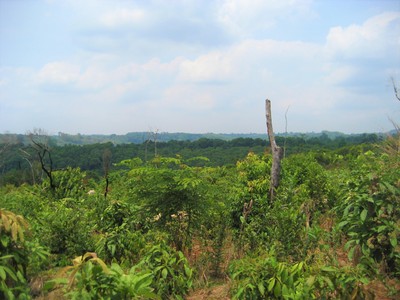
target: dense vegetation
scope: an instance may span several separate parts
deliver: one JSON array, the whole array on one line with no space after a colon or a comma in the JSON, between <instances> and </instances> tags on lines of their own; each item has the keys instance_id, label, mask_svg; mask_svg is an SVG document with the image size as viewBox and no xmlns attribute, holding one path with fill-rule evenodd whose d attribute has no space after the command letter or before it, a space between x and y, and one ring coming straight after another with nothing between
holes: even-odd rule
<instances>
[{"instance_id":1,"label":"dense vegetation","mask_svg":"<svg viewBox=\"0 0 400 300\"><path fill-rule=\"evenodd\" d=\"M47 298L68 299L183 299L194 291L214 285L227 285L231 299L346 299L399 298L400 256L400 138L398 134L381 141L374 137L352 143L345 139L318 138L306 141L296 138L277 141L286 148L286 155L282 162L281 182L273 201L268 197L271 157L263 140L241 138L230 141L203 139L193 142L178 141L124 145L102 144L79 146L50 147L37 138L37 147L25 148L24 144L10 145L2 148L3 185L0 190L0 298L11 299ZM15 153L20 157L19 165L9 165Z\"/></svg>"},{"instance_id":2,"label":"dense vegetation","mask_svg":"<svg viewBox=\"0 0 400 300\"><path fill-rule=\"evenodd\" d=\"M163 142L150 140L137 144L132 143L126 144L116 144L109 142L82 145L70 144L58 146L59 140L54 140L54 137L47 137L45 143L51 151L53 167L57 171L68 167L77 168L87 172L89 176L96 178L103 175L103 157L105 152L110 151L111 155L110 160L113 165L123 160L138 157L146 162L155 156L174 157L178 155L187 160L200 156L207 157L209 161L188 161L189 165L214 166L234 166L238 160L244 159L249 151L259 154L263 154L268 146L265 135L264 139L258 138L240 137L228 140L224 139L214 139L203 137L193 141L171 140ZM36 149L32 146L32 142L28 136L14 136L7 139L3 136L4 143L0 145L0 185L10 184L19 185L23 183L35 183L37 177L41 177L40 166ZM383 138L375 134L345 135L323 133L318 135L310 134L299 136L277 136L277 143L285 148L285 155L310 151L322 152L326 150L337 150L338 155L350 150L347 146L364 144L366 148L373 143L377 142ZM90 135L85 141L89 141L94 138Z\"/></svg>"}]
</instances>

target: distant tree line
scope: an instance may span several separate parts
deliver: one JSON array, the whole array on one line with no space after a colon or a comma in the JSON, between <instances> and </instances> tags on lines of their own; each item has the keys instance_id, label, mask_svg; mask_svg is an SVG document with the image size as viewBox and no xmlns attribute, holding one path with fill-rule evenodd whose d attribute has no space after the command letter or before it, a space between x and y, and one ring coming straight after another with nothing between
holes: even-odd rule
<instances>
[{"instance_id":1,"label":"distant tree line","mask_svg":"<svg viewBox=\"0 0 400 300\"><path fill-rule=\"evenodd\" d=\"M111 142L86 145L77 145L67 144L59 147L50 141L49 148L51 152L52 161L54 170L64 169L68 167L78 167L94 177L104 176L104 158L106 152L111 167L123 160L137 157L145 161L152 159L156 155L167 157L174 157L178 155L186 160L197 157L204 157L209 160L191 160L190 165L213 166L233 166L239 160L244 158L250 152L260 154L268 150L269 143L266 139L243 137L227 140L202 137L193 141L184 141L172 140L165 142L148 139L139 144L132 143L122 144L115 144ZM33 146L21 141L12 141L14 142L0 144L0 185L10 184L19 185L23 183L34 183L35 179L39 180L46 175L41 170L38 154ZM347 146L360 145L365 145L369 147L383 138L376 134L342 135L332 139L325 132L320 135L311 138L304 136L277 136L276 141L279 146L284 147L286 156L298 153L313 151L320 152L331 150L346 152L353 151Z\"/></svg>"}]
</instances>

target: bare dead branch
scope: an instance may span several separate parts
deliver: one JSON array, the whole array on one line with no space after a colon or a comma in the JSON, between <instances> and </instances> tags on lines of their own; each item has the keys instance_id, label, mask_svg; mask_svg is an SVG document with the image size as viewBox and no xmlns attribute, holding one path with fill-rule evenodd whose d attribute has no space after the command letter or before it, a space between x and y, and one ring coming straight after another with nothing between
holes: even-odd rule
<instances>
[{"instance_id":1,"label":"bare dead branch","mask_svg":"<svg viewBox=\"0 0 400 300\"><path fill-rule=\"evenodd\" d=\"M395 96L400 102L400 94L398 90L395 82L393 77L391 77L391 80L392 82L395 95Z\"/></svg>"},{"instance_id":2,"label":"bare dead branch","mask_svg":"<svg viewBox=\"0 0 400 300\"><path fill-rule=\"evenodd\" d=\"M275 139L272 124L271 105L271 101L267 99L266 102L266 116L267 130L271 147L273 160L272 162L271 175L270 192L269 190L270 198L271 203L274 198L276 190L279 185L280 170L281 166L280 167L280 162L283 156L283 152L282 148L277 145Z\"/></svg>"}]
</instances>

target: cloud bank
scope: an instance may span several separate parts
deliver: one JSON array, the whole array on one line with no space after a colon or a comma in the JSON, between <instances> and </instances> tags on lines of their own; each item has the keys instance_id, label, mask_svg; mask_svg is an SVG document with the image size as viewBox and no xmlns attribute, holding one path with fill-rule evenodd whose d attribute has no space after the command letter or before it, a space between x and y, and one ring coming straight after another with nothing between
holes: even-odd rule
<instances>
[{"instance_id":1,"label":"cloud bank","mask_svg":"<svg viewBox=\"0 0 400 300\"><path fill-rule=\"evenodd\" d=\"M272 102L275 131L284 132L284 114L288 110L288 131L310 131L333 130L348 132L374 132L388 130L391 126L388 117L399 120L400 104L395 101L390 80L391 75L398 81L400 68L400 12L392 8L389 2L368 2L370 6L357 22L342 21L339 16L333 21L322 21L327 13L313 1L248 1L238 0L212 1L158 1L43 1L16 5L9 1L1 2L0 31L0 131L21 132L40 127L52 132L85 133L123 133L155 129L172 132L265 132L264 99L269 98ZM27 11L34 13L25 21ZM37 54L36 49L44 50Z\"/></svg>"}]
</instances>

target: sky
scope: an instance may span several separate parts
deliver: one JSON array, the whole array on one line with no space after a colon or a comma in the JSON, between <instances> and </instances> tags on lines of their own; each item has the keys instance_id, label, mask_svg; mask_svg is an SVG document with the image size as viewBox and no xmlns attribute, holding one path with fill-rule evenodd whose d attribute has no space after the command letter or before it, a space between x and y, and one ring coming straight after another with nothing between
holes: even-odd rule
<instances>
[{"instance_id":1,"label":"sky","mask_svg":"<svg viewBox=\"0 0 400 300\"><path fill-rule=\"evenodd\" d=\"M131 0L0 0L0 133L25 133L39 128L53 135L60 132L72 134L123 134L140 131L203 133L266 133L265 100L271 99L274 132L320 132L324 130L351 133L385 132L394 128L392 122L400 123L400 102L395 98L391 78L400 86L400 0Z\"/></svg>"}]
</instances>

